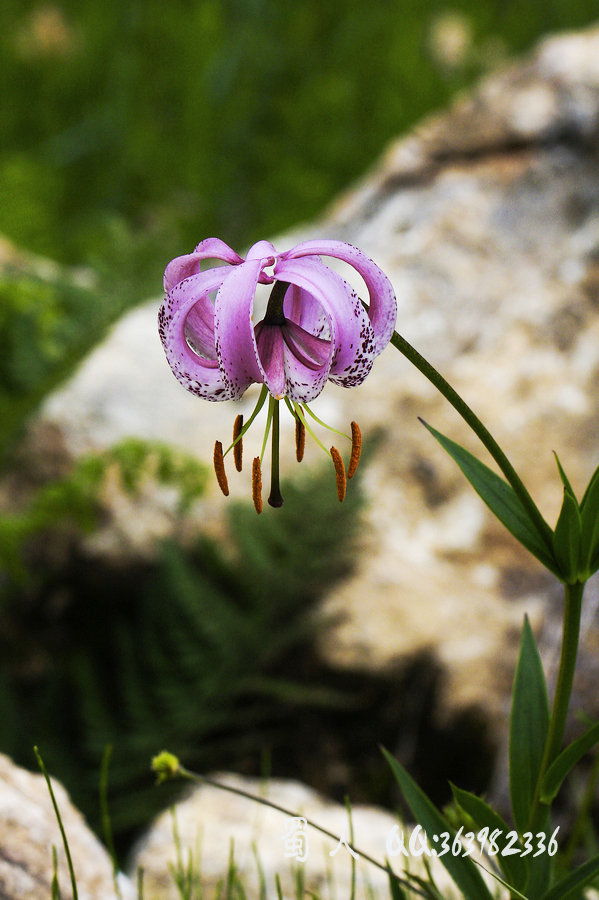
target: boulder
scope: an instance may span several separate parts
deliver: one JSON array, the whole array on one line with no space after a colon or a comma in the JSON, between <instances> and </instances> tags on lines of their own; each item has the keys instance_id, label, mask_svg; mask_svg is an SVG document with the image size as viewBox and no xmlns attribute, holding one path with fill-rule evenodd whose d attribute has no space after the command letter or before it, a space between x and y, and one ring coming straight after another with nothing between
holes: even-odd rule
<instances>
[{"instance_id":1,"label":"boulder","mask_svg":"<svg viewBox=\"0 0 599 900\"><path fill-rule=\"evenodd\" d=\"M529 57L494 73L445 112L431 118L391 146L375 169L334 203L324 218L274 242L282 249L306 238L325 236L355 243L376 260L392 279L398 296L398 330L455 386L500 442L551 525L556 521L562 493L552 451L557 452L579 494L599 461L599 152L599 28L545 39ZM447 668L442 708L480 707L495 723L504 723L522 619L526 611L549 647L560 602L559 586L495 521L418 419L422 418L487 461L488 457L451 406L391 347L378 359L366 383L352 391L328 387L313 408L337 428L356 418L366 437L381 428L385 435L363 479L368 500L356 572L326 598L325 611L342 617L335 629L323 635L322 654L337 666L382 670L411 653L429 651ZM126 314L68 383L47 400L36 424L57 429L70 455L103 448L129 434L169 441L210 461L215 439L227 440L236 413L251 411L255 392L235 405L203 403L177 385L164 359L155 328L159 298ZM138 510L115 507L116 531L96 538L98 552L123 552L143 545L145 549L175 526L163 495L147 495ZM225 501L215 485L195 509L197 526L220 530ZM285 468L292 469L292 422L283 421ZM249 474L229 478L232 495L249 497ZM248 455L255 455L262 436L255 427L248 437ZM318 451L311 447L308 461L318 460ZM589 647L597 640L589 623Z\"/></svg>"},{"instance_id":2,"label":"boulder","mask_svg":"<svg viewBox=\"0 0 599 900\"><path fill-rule=\"evenodd\" d=\"M151 826L133 853L130 866L133 875L140 867L144 873L144 899L149 900L178 900L179 896L171 873L178 868L178 860L185 866L191 860L202 890L212 892L226 875L231 853L249 900L260 897L260 868L267 897L276 897L275 878L279 875L283 897L294 897L297 871L303 876L305 889L325 898L351 896L352 863L348 814L343 805L329 801L299 782L275 779L268 781L221 773L214 778L229 789L244 791L278 805L293 815L261 805L245 797L207 785L197 788L171 811L165 812ZM402 876L405 867L424 875L419 843L414 839L415 854L408 858L400 853L397 839L403 835L405 849L409 853L411 830L400 828L396 817L375 807L354 806L351 814L356 870L356 897L370 897L369 888L379 897L389 896L388 875L365 858L364 853L384 865L387 855L395 872ZM438 860L431 859L434 877L447 900L459 896ZM311 826L311 821L330 832L331 836L324 835Z\"/></svg>"},{"instance_id":3,"label":"boulder","mask_svg":"<svg viewBox=\"0 0 599 900\"><path fill-rule=\"evenodd\" d=\"M72 900L71 883L61 835L44 776L32 774L17 766L6 756L0 754L0 896L5 900L46 900L50 899L53 874L53 847L56 847L58 880L63 900ZM52 785L67 837L76 878L79 900L133 900L134 894L133 886L123 874L118 875L120 899L114 885L112 863L107 853L73 805L63 787L53 780Z\"/></svg>"}]
</instances>

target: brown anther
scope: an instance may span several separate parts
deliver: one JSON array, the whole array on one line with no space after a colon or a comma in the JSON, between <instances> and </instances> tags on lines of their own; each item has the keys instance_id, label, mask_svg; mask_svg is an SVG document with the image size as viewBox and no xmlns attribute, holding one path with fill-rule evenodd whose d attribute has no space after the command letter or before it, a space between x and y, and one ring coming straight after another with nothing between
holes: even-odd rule
<instances>
[{"instance_id":1,"label":"brown anther","mask_svg":"<svg viewBox=\"0 0 599 900\"><path fill-rule=\"evenodd\" d=\"M225 468L222 444L220 441L216 441L214 451L214 467L217 481L221 490L225 496L229 496L229 488Z\"/></svg>"},{"instance_id":2,"label":"brown anther","mask_svg":"<svg viewBox=\"0 0 599 900\"><path fill-rule=\"evenodd\" d=\"M243 415L240 414L236 417L233 428L233 452L235 468L238 472L242 472L242 466L243 446L242 439L240 436L243 426Z\"/></svg>"},{"instance_id":3,"label":"brown anther","mask_svg":"<svg viewBox=\"0 0 599 900\"><path fill-rule=\"evenodd\" d=\"M352 421L351 426L352 440L351 451L347 474L347 478L351 479L357 470L360 458L362 442L361 432L357 422Z\"/></svg>"},{"instance_id":4,"label":"brown anther","mask_svg":"<svg viewBox=\"0 0 599 900\"><path fill-rule=\"evenodd\" d=\"M253 458L252 469L252 497L256 511L259 515L261 513L263 508L262 495L262 482L260 457Z\"/></svg>"},{"instance_id":5,"label":"brown anther","mask_svg":"<svg viewBox=\"0 0 599 900\"><path fill-rule=\"evenodd\" d=\"M330 453L335 467L337 493L339 501L343 502L346 492L346 478L345 469L342 458L338 450L333 445L330 449Z\"/></svg>"},{"instance_id":6,"label":"brown anther","mask_svg":"<svg viewBox=\"0 0 599 900\"><path fill-rule=\"evenodd\" d=\"M304 456L305 444L305 427L299 417L296 417L295 424L296 457L298 463L301 462Z\"/></svg>"}]
</instances>

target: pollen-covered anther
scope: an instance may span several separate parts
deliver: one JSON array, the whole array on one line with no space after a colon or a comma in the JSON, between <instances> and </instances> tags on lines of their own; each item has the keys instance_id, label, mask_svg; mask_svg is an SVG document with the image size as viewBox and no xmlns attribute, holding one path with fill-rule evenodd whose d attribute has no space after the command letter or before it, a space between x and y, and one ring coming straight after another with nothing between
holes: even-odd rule
<instances>
[{"instance_id":1,"label":"pollen-covered anther","mask_svg":"<svg viewBox=\"0 0 599 900\"><path fill-rule=\"evenodd\" d=\"M335 467L336 479L337 495L340 502L343 502L346 492L346 476L344 464L341 456L338 450L333 445L330 449L330 454Z\"/></svg>"},{"instance_id":2,"label":"pollen-covered anther","mask_svg":"<svg viewBox=\"0 0 599 900\"><path fill-rule=\"evenodd\" d=\"M351 430L352 440L350 458L347 473L347 478L351 479L357 470L361 453L362 441L361 432L357 422L353 421L351 423Z\"/></svg>"},{"instance_id":3,"label":"pollen-covered anther","mask_svg":"<svg viewBox=\"0 0 599 900\"><path fill-rule=\"evenodd\" d=\"M261 465L259 457L254 457L252 465L252 498L257 513L260 514L263 508L262 495L262 488Z\"/></svg>"},{"instance_id":4,"label":"pollen-covered anther","mask_svg":"<svg viewBox=\"0 0 599 900\"><path fill-rule=\"evenodd\" d=\"M305 427L302 421L296 416L295 424L296 459L298 463L303 460L305 447Z\"/></svg>"},{"instance_id":5,"label":"pollen-covered anther","mask_svg":"<svg viewBox=\"0 0 599 900\"><path fill-rule=\"evenodd\" d=\"M217 481L221 490L225 496L229 496L229 488L225 468L222 444L220 441L216 441L214 451L214 467Z\"/></svg>"},{"instance_id":6,"label":"pollen-covered anther","mask_svg":"<svg viewBox=\"0 0 599 900\"><path fill-rule=\"evenodd\" d=\"M242 472L243 442L241 437L240 437L243 426L243 415L240 414L236 417L233 428L233 452L235 468L238 472Z\"/></svg>"}]
</instances>

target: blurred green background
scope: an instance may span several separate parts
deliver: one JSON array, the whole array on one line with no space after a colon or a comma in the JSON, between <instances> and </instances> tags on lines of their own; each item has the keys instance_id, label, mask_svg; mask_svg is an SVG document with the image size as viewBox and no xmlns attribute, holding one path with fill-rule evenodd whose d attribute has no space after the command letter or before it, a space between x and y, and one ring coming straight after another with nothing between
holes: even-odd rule
<instances>
[{"instance_id":1,"label":"blurred green background","mask_svg":"<svg viewBox=\"0 0 599 900\"><path fill-rule=\"evenodd\" d=\"M49 270L25 263L0 244L0 456L9 483L18 463L13 451L25 418L126 308L160 292L164 264L215 234L238 249L314 216L376 160L386 144L484 72L527 48L544 33L583 26L599 14L596 0L350 0L344 2L248 0L3 0L0 11L0 237L61 264ZM265 745L258 724L267 722L274 758L281 728L290 730L291 711L344 706L311 656L312 612L333 578L347 572L359 507L324 499L321 480L306 480L277 522L236 508L231 513L229 557L206 539L187 558L170 546L154 564L119 573L93 568L77 552L45 557L39 547L72 546L56 533L78 527L94 528L95 500L108 459L91 459L54 483L35 485L22 505L0 513L0 749L27 764L34 741L89 815L94 817L98 762L107 740L115 740L115 827L123 833L136 829L155 807L146 763L168 737L171 749L200 767L242 765ZM205 473L170 459L167 451L130 444L114 452L125 478L158 451L162 480L179 479L184 490L201 490ZM315 550L305 521L323 521L335 539ZM353 695L346 708L372 710L372 697ZM310 670L297 672L286 656L291 650ZM286 591L257 592L270 579ZM240 728L249 722L254 730L240 740ZM367 795L379 771L363 788Z\"/></svg>"},{"instance_id":2,"label":"blurred green background","mask_svg":"<svg viewBox=\"0 0 599 900\"><path fill-rule=\"evenodd\" d=\"M156 291L165 262L173 255L189 250L202 238L215 233L239 247L313 215L375 160L387 142L503 56L521 51L547 31L583 25L599 14L596 0L390 0L336 2L261 0L72 0L3 0L0 16L1 89L0 120L0 231L26 247L64 262L98 265L113 277L113 289L126 282L130 302Z\"/></svg>"}]
</instances>

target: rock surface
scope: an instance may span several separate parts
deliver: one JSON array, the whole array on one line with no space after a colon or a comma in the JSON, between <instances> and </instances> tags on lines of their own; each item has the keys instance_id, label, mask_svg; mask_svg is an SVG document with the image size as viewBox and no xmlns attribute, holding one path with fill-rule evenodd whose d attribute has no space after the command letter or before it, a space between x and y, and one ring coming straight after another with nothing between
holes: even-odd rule
<instances>
[{"instance_id":1,"label":"rock surface","mask_svg":"<svg viewBox=\"0 0 599 900\"><path fill-rule=\"evenodd\" d=\"M53 874L52 847L56 846L60 889L63 900L71 900L72 895L70 878L60 833L50 796L43 776L32 774L14 765L8 757L0 755L0 896L5 900L50 900ZM112 864L106 852L72 804L61 785L53 781L53 788L67 837L76 877L79 900L118 900L113 881ZM122 874L118 879L123 900L132 900L135 894L132 886Z\"/></svg>"},{"instance_id":2,"label":"rock surface","mask_svg":"<svg viewBox=\"0 0 599 900\"><path fill-rule=\"evenodd\" d=\"M176 807L176 823L180 844L181 859L186 862L190 853L201 874L202 889L211 891L226 873L232 841L235 863L250 899L259 897L258 859L264 875L267 897L276 897L275 876L279 875L284 898L295 896L295 870L303 870L306 891L314 891L325 900L350 897L351 893L351 852L337 840L323 835L309 825L301 827L284 813L258 804L246 798L205 785L200 787ZM267 799L349 841L348 817L344 806L328 801L298 782L274 780L268 782L232 775L219 775L214 778L221 783ZM389 893L387 874L363 858L365 853L384 865L389 835L398 823L390 813L372 807L356 806L352 808L353 846L360 856L356 861L356 894L358 898L368 897L368 885L375 891L375 896L386 897ZM168 872L177 862L177 853L173 836L173 816L167 811L156 820L132 856L131 873L144 869L144 900L178 900L179 895ZM447 900L457 896L444 869L437 863L433 868L437 882ZM392 835L389 854L394 871L401 874L403 857L396 849ZM410 870L423 872L415 855L409 863ZM404 845L409 848L410 831L404 830Z\"/></svg>"},{"instance_id":3,"label":"rock surface","mask_svg":"<svg viewBox=\"0 0 599 900\"><path fill-rule=\"evenodd\" d=\"M334 205L325 219L277 242L281 249L303 239L322 234L357 244L380 264L394 282L399 302L398 329L463 395L499 440L550 523L555 523L562 496L552 451L557 451L577 492L582 492L599 459L599 150L599 29L546 39L530 57L491 76L481 86L392 146L377 167ZM322 652L339 666L383 668L399 657L429 648L447 668L444 708L478 705L498 721L504 719L522 618L526 610L540 628L559 592L540 567L492 519L451 462L418 421L418 416L488 460L462 422L416 370L390 348L380 357L365 384L352 392L328 387L314 409L331 424L344 428L355 417L366 436L382 426L386 437L365 475L368 503L357 573L326 599L326 612L341 613L344 621L323 642ZM47 401L40 420L59 430L70 454L104 447L129 434L171 441L210 460L215 438L227 439L236 413L250 411L254 394L237 405L202 403L179 387L170 373L158 341L155 322L158 300L129 312L67 385ZM169 511L150 497L136 512L101 538L101 552L126 548L128 532L133 549L172 528ZM218 530L224 502L216 486L196 510L197 520ZM229 478L232 494L249 496L248 475ZM248 439L248 454L253 455L262 437L255 429ZM282 439L292 444L290 421Z\"/></svg>"}]
</instances>

